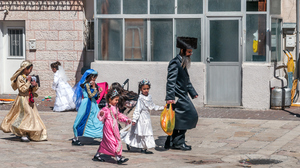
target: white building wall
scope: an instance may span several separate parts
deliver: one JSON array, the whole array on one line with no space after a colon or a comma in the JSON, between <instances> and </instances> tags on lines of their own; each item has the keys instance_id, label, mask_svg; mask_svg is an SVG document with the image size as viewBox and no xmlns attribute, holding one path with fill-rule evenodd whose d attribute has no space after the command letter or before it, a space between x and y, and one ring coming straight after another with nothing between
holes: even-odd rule
<instances>
[{"instance_id":1,"label":"white building wall","mask_svg":"<svg viewBox=\"0 0 300 168\"><path fill-rule=\"evenodd\" d=\"M108 82L109 85L114 82L118 82L122 84L128 77L129 81L129 90L133 91L137 93L138 91L138 82L144 78L148 78L151 83L151 87L150 94L152 95L154 102L158 105L163 105L165 104L167 73L168 62L125 62L103 61L96 61L91 64L91 68L98 71L97 83L104 82ZM190 79L199 96L198 98L193 100L195 107L203 107L204 103L205 74L205 65L202 63L192 63L191 68L187 71L189 71Z\"/></svg>"},{"instance_id":2,"label":"white building wall","mask_svg":"<svg viewBox=\"0 0 300 168\"><path fill-rule=\"evenodd\" d=\"M263 110L271 108L270 107L270 80L272 79L273 75L273 67L271 67L271 64L266 63L266 64L244 63L242 66L242 106L247 109L259 109Z\"/></svg>"}]
</instances>

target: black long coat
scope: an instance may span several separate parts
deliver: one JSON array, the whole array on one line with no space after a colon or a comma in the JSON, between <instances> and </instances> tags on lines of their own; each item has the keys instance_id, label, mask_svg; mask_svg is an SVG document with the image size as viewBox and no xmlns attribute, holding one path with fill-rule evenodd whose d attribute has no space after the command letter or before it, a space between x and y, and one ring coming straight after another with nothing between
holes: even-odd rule
<instances>
[{"instance_id":1,"label":"black long coat","mask_svg":"<svg viewBox=\"0 0 300 168\"><path fill-rule=\"evenodd\" d=\"M166 89L166 101L169 100L175 100L175 97L179 98L174 106L175 112L175 129L179 130L183 130L195 128L198 121L198 115L196 110L188 95L188 92L193 99L196 95L198 95L191 83L190 81L188 72L186 68L182 68L181 63L181 56L177 55L174 59L171 60L168 67L168 71Z\"/></svg>"}]
</instances>

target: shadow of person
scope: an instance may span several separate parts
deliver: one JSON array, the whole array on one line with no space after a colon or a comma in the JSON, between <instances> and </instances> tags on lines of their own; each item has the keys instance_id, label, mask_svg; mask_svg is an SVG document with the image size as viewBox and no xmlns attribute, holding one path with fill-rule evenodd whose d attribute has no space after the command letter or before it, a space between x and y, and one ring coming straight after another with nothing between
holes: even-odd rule
<instances>
[{"instance_id":1,"label":"shadow of person","mask_svg":"<svg viewBox=\"0 0 300 168\"><path fill-rule=\"evenodd\" d=\"M93 138L81 136L82 137L78 137L78 139L82 144L87 145L100 145L101 141L96 140ZM72 140L72 139L73 138L69 139Z\"/></svg>"},{"instance_id":2,"label":"shadow of person","mask_svg":"<svg viewBox=\"0 0 300 168\"><path fill-rule=\"evenodd\" d=\"M22 137L19 137L13 134L11 134L10 137L2 138L1 139L12 141L20 141L20 138Z\"/></svg>"},{"instance_id":3,"label":"shadow of person","mask_svg":"<svg viewBox=\"0 0 300 168\"><path fill-rule=\"evenodd\" d=\"M158 139L155 140L156 147L155 148L156 151L166 151L168 150L164 148L165 142L167 138L167 136L159 136Z\"/></svg>"}]
</instances>

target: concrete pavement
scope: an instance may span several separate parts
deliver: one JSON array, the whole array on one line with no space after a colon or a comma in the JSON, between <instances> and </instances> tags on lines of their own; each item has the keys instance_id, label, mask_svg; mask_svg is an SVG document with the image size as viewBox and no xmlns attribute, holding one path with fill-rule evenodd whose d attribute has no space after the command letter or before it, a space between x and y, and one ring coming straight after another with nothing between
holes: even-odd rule
<instances>
[{"instance_id":1,"label":"concrete pavement","mask_svg":"<svg viewBox=\"0 0 300 168\"><path fill-rule=\"evenodd\" d=\"M212 118L199 118L197 128L188 131L186 135L187 144L192 145L192 151L168 150L164 150L163 145L167 135L161 130L158 115L152 115L152 124L157 147L151 150L155 154L142 154L135 150L135 152L128 152L124 143L123 154L130 159L123 167L192 167L215 168L249 167L258 168L273 167L291 168L300 167L299 159L300 157L300 121L284 120L244 119ZM87 145L80 147L72 146L70 140L73 136L72 127L74 120L76 116L76 112L69 112L57 113L49 111L40 111L41 117L47 127L48 135L48 141L23 143L12 134L0 132L0 167L24 167L28 168L43 167L53 167L57 168L80 167L117 167L122 166L116 164L114 159L109 156L104 156L107 162L95 162L91 160L96 152L100 143L100 139L93 140L88 138L81 139ZM283 162L277 164L269 165L255 165L238 162L245 159L275 159ZM2 121L8 110L0 110L0 120Z\"/></svg>"}]
</instances>

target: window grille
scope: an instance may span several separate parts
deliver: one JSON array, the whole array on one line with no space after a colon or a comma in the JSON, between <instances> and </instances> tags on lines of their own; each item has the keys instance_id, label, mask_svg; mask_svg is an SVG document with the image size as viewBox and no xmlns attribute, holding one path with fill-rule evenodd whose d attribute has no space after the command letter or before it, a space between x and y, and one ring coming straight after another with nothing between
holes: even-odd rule
<instances>
[{"instance_id":1,"label":"window grille","mask_svg":"<svg viewBox=\"0 0 300 168\"><path fill-rule=\"evenodd\" d=\"M8 34L9 50L9 56L13 56L12 57L16 56L20 56L22 57L24 55L23 50L23 29L8 29Z\"/></svg>"}]
</instances>

